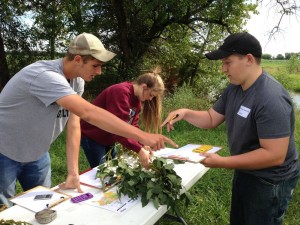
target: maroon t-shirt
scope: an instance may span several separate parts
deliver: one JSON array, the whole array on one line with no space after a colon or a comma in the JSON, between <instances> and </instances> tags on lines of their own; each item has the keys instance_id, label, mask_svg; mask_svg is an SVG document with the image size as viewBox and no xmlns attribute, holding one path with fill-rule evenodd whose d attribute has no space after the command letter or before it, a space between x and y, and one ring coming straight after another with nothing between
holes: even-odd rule
<instances>
[{"instance_id":1,"label":"maroon t-shirt","mask_svg":"<svg viewBox=\"0 0 300 225\"><path fill-rule=\"evenodd\" d=\"M141 103L138 98L134 94L134 90L132 82L123 82L111 86L107 88L103 91L96 97L92 103L93 104L104 109L105 109L118 117L124 121L133 125L134 126L139 127L138 123L139 119L139 115L141 108ZM81 130L82 136L92 139L98 143L107 146L112 145L116 142L118 142L128 149L138 152L142 147L142 145L136 141L132 139L128 139L105 131L82 120L81 121Z\"/></svg>"}]
</instances>

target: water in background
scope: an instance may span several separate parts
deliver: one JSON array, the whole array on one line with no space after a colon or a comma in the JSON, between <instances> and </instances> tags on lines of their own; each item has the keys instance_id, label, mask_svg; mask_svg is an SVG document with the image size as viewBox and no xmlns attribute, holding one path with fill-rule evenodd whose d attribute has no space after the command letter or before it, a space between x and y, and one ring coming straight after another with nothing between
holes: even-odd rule
<instances>
[{"instance_id":1,"label":"water in background","mask_svg":"<svg viewBox=\"0 0 300 225\"><path fill-rule=\"evenodd\" d=\"M300 93L290 93L291 96L295 106L295 108L300 109Z\"/></svg>"}]
</instances>

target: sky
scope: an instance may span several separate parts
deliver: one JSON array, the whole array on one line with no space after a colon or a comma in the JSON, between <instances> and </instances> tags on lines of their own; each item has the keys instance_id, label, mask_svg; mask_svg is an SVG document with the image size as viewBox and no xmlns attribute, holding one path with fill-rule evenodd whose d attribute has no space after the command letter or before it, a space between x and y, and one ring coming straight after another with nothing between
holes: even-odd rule
<instances>
[{"instance_id":1,"label":"sky","mask_svg":"<svg viewBox=\"0 0 300 225\"><path fill-rule=\"evenodd\" d=\"M263 54L270 54L275 57L279 54L283 55L287 52L291 53L292 52L296 53L300 52L300 16L293 15L291 16L284 16L280 25L281 32L276 34L270 41L268 40L269 36L269 32L277 25L280 18L276 12L276 8L272 8L270 4L265 4L269 1L266 1L266 3L259 6L258 11L261 13L258 15L252 15L247 24L245 28L247 29L249 33L256 37L260 42L263 50Z\"/></svg>"}]
</instances>

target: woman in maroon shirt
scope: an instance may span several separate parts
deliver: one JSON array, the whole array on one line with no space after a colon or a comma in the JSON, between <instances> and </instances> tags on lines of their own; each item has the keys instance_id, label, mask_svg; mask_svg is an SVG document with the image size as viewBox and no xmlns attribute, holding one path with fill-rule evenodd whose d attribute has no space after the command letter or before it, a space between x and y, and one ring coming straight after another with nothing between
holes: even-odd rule
<instances>
[{"instance_id":1,"label":"woman in maroon shirt","mask_svg":"<svg viewBox=\"0 0 300 225\"><path fill-rule=\"evenodd\" d=\"M161 120L161 106L162 98L165 88L163 81L158 73L158 69L153 70L155 71L145 73L141 75L133 82L124 82L113 85L107 88L96 97L92 103L97 106L107 110L123 120L139 128L139 115L141 112L141 121L145 131L158 133ZM105 162L107 153L112 149L112 157L115 157L114 143L118 142L128 149L138 153L140 161L143 167L147 168L149 164L151 155L151 150L148 146L144 146L138 142L132 139L129 139L109 133L90 124L82 120L81 123L81 145L88 160L91 168L93 168Z\"/></svg>"}]
</instances>

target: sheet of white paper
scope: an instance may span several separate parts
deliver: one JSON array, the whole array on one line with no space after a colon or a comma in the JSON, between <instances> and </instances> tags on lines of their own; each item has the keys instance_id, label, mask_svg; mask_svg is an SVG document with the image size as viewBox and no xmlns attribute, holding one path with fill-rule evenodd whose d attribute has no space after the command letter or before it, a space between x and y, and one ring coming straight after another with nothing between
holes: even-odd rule
<instances>
[{"instance_id":1,"label":"sheet of white paper","mask_svg":"<svg viewBox=\"0 0 300 225\"><path fill-rule=\"evenodd\" d=\"M159 157L170 158L178 159L195 162L198 162L204 159L205 157L200 155L199 153L193 152L193 150L201 146L201 144L188 144L178 149L166 148L159 151L156 151L154 155ZM222 147L212 146L214 147L210 150L206 152L210 153L214 153L220 150L221 148Z\"/></svg>"},{"instance_id":2,"label":"sheet of white paper","mask_svg":"<svg viewBox=\"0 0 300 225\"><path fill-rule=\"evenodd\" d=\"M127 196L122 195L120 200L118 197L115 188L112 189L104 193L102 191L96 194L95 193L93 198L85 201L83 203L93 206L105 209L117 213L123 213L130 209L132 207L141 200L140 197L134 200L131 199Z\"/></svg>"},{"instance_id":3,"label":"sheet of white paper","mask_svg":"<svg viewBox=\"0 0 300 225\"><path fill-rule=\"evenodd\" d=\"M155 154L153 155L158 157L162 155L166 155L170 153L171 152L178 150L173 148L167 148L166 146L166 148L156 151L152 152Z\"/></svg>"},{"instance_id":4,"label":"sheet of white paper","mask_svg":"<svg viewBox=\"0 0 300 225\"><path fill-rule=\"evenodd\" d=\"M80 175L80 181L82 184L86 184L97 188L102 188L102 186L101 182L99 178L96 178L96 175L98 168L96 167Z\"/></svg>"},{"instance_id":5,"label":"sheet of white paper","mask_svg":"<svg viewBox=\"0 0 300 225\"><path fill-rule=\"evenodd\" d=\"M100 178L96 178L96 174L98 170L98 168L96 167L80 175L80 183L84 185L86 185L97 188L102 189L102 186ZM108 183L110 179L110 177L106 177L104 180L105 184L106 182Z\"/></svg>"}]
</instances>

